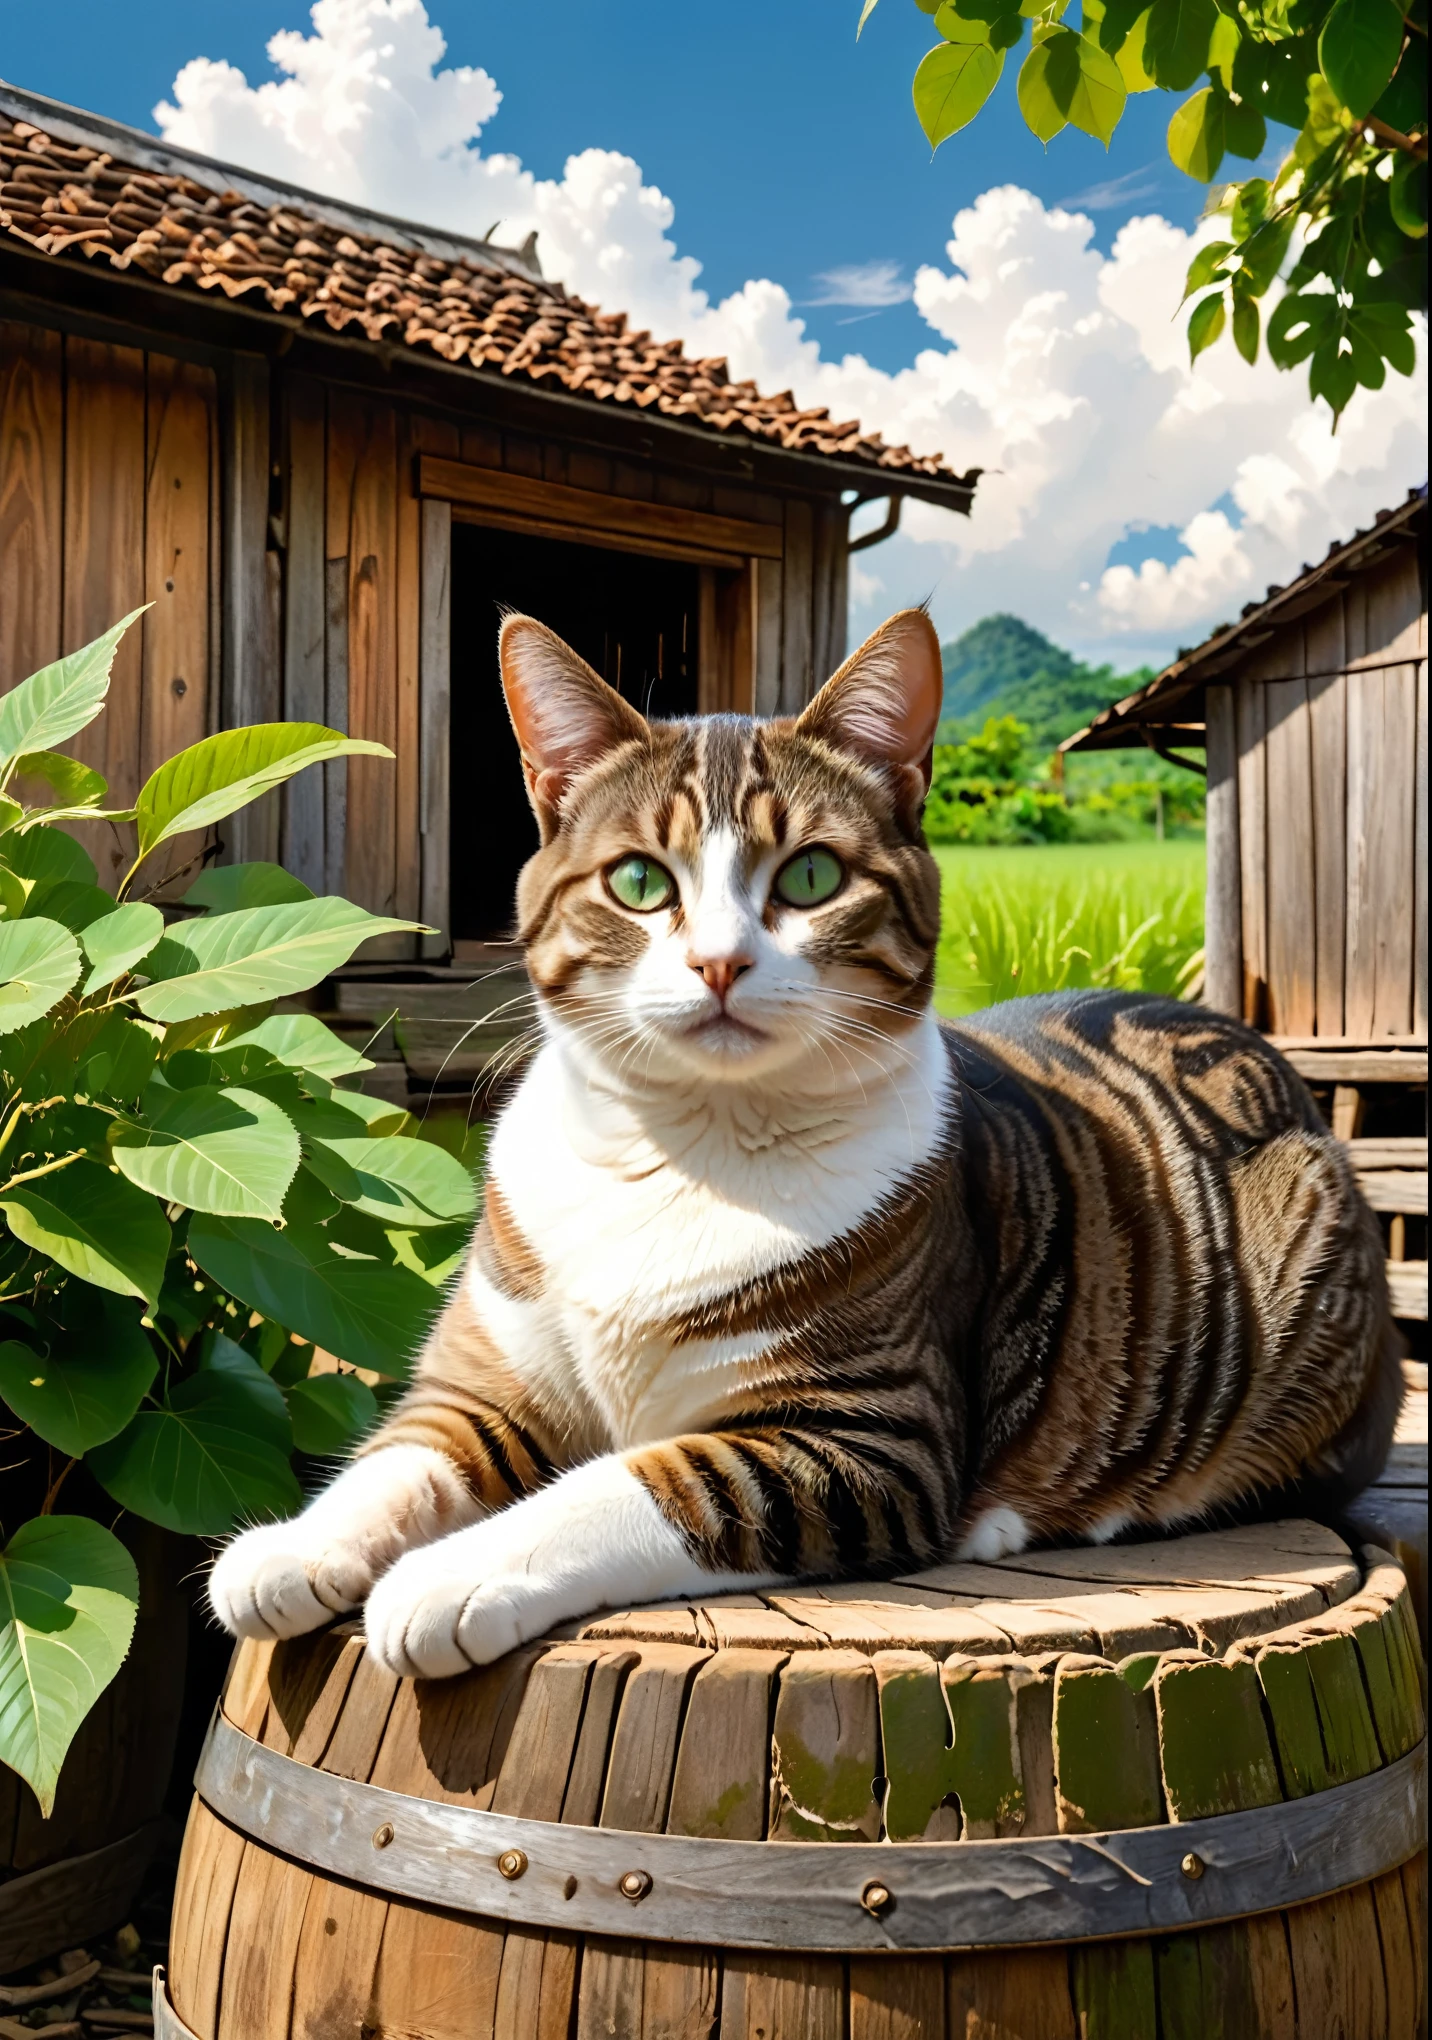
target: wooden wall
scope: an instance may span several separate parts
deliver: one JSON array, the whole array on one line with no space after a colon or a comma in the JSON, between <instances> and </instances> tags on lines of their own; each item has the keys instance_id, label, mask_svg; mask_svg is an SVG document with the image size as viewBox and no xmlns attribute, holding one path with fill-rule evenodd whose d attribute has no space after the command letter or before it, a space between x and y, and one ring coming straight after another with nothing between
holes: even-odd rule
<instances>
[{"instance_id":1,"label":"wooden wall","mask_svg":"<svg viewBox=\"0 0 1432 2040\"><path fill-rule=\"evenodd\" d=\"M0 321L0 690L97 636L132 608L153 605L118 648L106 713L74 741L73 751L107 775L112 805L131 803L143 779L171 753L205 734L217 710L218 391L214 370L169 356ZM123 852L116 832L91 825L81 835L103 872L117 869Z\"/></svg>"},{"instance_id":2,"label":"wooden wall","mask_svg":"<svg viewBox=\"0 0 1432 2040\"><path fill-rule=\"evenodd\" d=\"M703 566L701 706L773 714L797 711L845 656L847 510L836 497L788 496L459 417L428 415L401 401L271 365L263 356L190 348L199 359L0 321L0 691L145 602L154 605L119 650L107 713L74 747L108 775L113 803L128 802L157 762L211 729L282 717L320 722L387 744L397 761L360 759L312 773L224 825L227 856L279 859L316 890L343 891L377 913L443 921L447 903L448 543L452 514L541 534L541 521L431 501L417 492L421 454L671 513L674 548L685 512L738 521L767 532L762 556ZM394 938L387 953L412 954L408 938Z\"/></svg>"},{"instance_id":3,"label":"wooden wall","mask_svg":"<svg viewBox=\"0 0 1432 2040\"><path fill-rule=\"evenodd\" d=\"M1427 718L1426 609L1416 546L1408 542L1353 575L1325 603L1280 629L1223 684L1207 688L1210 795L1208 950L1211 1001L1240 1008L1244 1017L1275 1034L1374 1041L1427 1034Z\"/></svg>"}]
</instances>

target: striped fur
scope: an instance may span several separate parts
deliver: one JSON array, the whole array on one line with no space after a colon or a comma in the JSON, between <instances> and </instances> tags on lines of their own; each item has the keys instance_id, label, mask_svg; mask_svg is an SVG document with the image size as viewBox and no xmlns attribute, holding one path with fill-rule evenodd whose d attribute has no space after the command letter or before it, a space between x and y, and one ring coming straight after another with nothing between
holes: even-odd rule
<instances>
[{"instance_id":1,"label":"striped fur","mask_svg":"<svg viewBox=\"0 0 1432 2040\"><path fill-rule=\"evenodd\" d=\"M1399 1391L1378 1228L1297 1075L1239 1023L1172 1001L1099 991L1018 1001L948 1029L930 1014L939 884L917 820L940 684L929 624L910 614L887 625L797 721L646 724L535 624L508 622L503 665L543 844L520 880L519 921L543 1015L544 1045L493 1135L484 1215L468 1263L400 1406L307 1519L241 1540L216 1568L216 1607L248 1633L288 1633L313 1598L335 1605L333 1543L365 1536L364 1486L400 1447L437 1490L455 1480L461 1501L372 1567L372 1647L397 1670L450 1671L612 1599L745 1581L875 1572L1062 1538L1092 1539L1351 1493L1385 1453ZM817 844L840 860L840 888L815 906L784 905L774 883L787 858ZM632 853L671 875L670 903L648 913L621 904L611 874Z\"/></svg>"}]
</instances>

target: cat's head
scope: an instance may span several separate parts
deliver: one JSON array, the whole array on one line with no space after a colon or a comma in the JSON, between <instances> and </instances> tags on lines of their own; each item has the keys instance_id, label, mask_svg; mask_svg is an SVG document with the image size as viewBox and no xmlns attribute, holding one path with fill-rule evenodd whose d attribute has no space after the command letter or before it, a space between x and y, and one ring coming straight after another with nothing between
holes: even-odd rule
<instances>
[{"instance_id":1,"label":"cat's head","mask_svg":"<svg viewBox=\"0 0 1432 2040\"><path fill-rule=\"evenodd\" d=\"M501 627L500 669L542 842L518 882L519 931L548 1021L581 1055L639 1083L701 1078L742 1084L805 1070L849 1085L904 1057L902 1044L929 1004L938 931L939 875L919 829L943 687L937 638L923 611L893 616L837 673L798 717L763 721L729 715L649 723L543 624L513 615Z\"/></svg>"}]
</instances>

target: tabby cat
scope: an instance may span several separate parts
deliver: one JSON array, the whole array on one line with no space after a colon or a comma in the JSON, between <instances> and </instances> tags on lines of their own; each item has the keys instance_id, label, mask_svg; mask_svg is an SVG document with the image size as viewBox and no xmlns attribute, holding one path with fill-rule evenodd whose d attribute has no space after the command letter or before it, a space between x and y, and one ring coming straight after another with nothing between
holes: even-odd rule
<instances>
[{"instance_id":1,"label":"tabby cat","mask_svg":"<svg viewBox=\"0 0 1432 2040\"><path fill-rule=\"evenodd\" d=\"M888 621L795 719L648 722L540 623L517 615L502 626L500 668L542 842L518 884L519 921L544 1041L492 1135L484 1217L410 1390L348 1467L294 1521L249 1529L211 1573L212 1606L236 1634L289 1637L365 1601L369 1649L396 1673L451 1675L596 1608L820 1576L900 1571L960 1554L989 1561L1047 1539L1094 1540L1351 1494L1381 1465L1401 1391L1378 1228L1296 1073L1248 1028L1188 1003L1097 990L1015 1001L948 1029L931 1012L940 882L919 826L943 684L937 638L923 612Z\"/></svg>"}]
</instances>

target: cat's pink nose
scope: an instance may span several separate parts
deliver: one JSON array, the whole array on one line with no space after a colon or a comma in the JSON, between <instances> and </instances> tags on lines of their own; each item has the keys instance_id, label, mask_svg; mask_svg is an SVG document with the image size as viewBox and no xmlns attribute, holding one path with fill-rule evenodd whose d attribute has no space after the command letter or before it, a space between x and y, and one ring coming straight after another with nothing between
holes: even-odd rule
<instances>
[{"instance_id":1,"label":"cat's pink nose","mask_svg":"<svg viewBox=\"0 0 1432 2040\"><path fill-rule=\"evenodd\" d=\"M738 956L713 959L689 959L690 967L703 977L704 981L723 1003L737 979L752 967L752 959Z\"/></svg>"}]
</instances>

